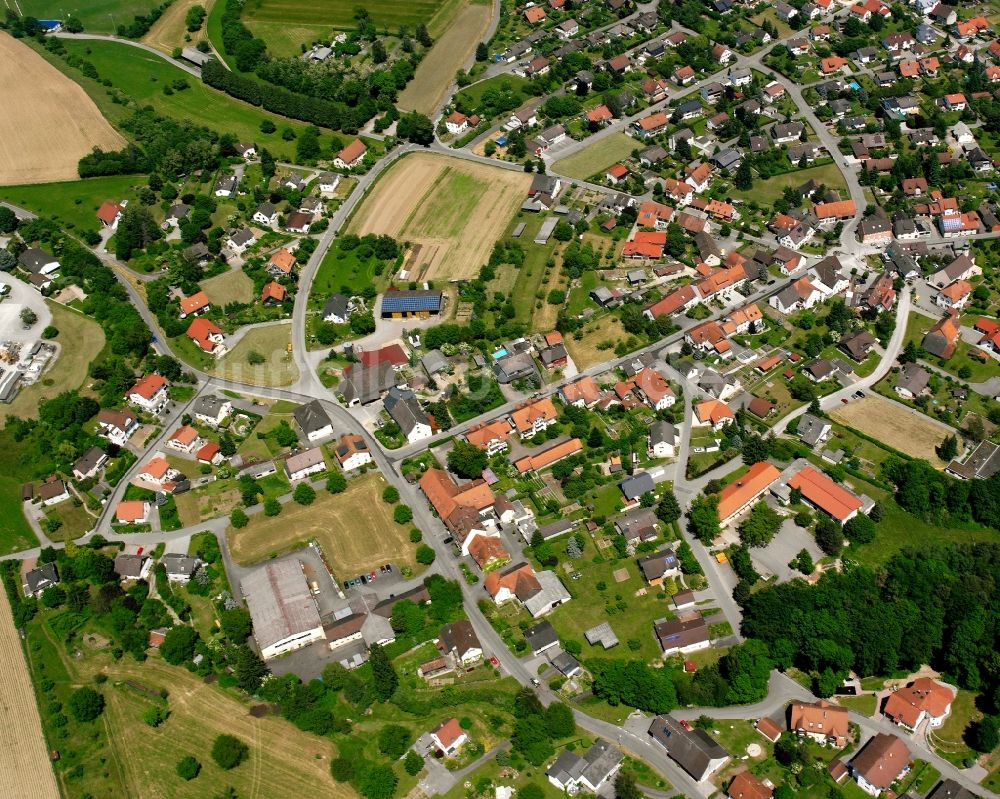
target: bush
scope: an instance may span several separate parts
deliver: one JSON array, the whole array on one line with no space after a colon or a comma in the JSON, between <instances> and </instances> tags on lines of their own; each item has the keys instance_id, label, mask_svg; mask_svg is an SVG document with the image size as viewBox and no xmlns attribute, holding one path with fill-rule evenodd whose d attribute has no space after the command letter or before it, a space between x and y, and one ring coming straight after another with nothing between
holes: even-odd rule
<instances>
[{"instance_id":1,"label":"bush","mask_svg":"<svg viewBox=\"0 0 1000 799\"><path fill-rule=\"evenodd\" d=\"M245 512L240 508L235 508L230 515L230 522L234 528L239 529L246 527L249 522L249 518Z\"/></svg>"},{"instance_id":2,"label":"bush","mask_svg":"<svg viewBox=\"0 0 1000 799\"><path fill-rule=\"evenodd\" d=\"M103 695L87 686L78 689L71 695L69 703L71 713L78 722L89 722L95 720L103 713L105 702Z\"/></svg>"},{"instance_id":3,"label":"bush","mask_svg":"<svg viewBox=\"0 0 1000 799\"><path fill-rule=\"evenodd\" d=\"M201 769L201 764L195 757L188 755L180 760L176 767L176 773L184 780L189 781L197 777Z\"/></svg>"},{"instance_id":4,"label":"bush","mask_svg":"<svg viewBox=\"0 0 1000 799\"><path fill-rule=\"evenodd\" d=\"M417 528L412 528L410 531L409 538L412 543L419 543L422 539L422 532Z\"/></svg>"},{"instance_id":5,"label":"bush","mask_svg":"<svg viewBox=\"0 0 1000 799\"><path fill-rule=\"evenodd\" d=\"M396 523L401 524L405 524L411 521L413 517L413 513L409 506L405 505L397 505L394 509L393 517Z\"/></svg>"},{"instance_id":6,"label":"bush","mask_svg":"<svg viewBox=\"0 0 1000 799\"><path fill-rule=\"evenodd\" d=\"M382 491L382 498L384 502L391 504L398 502L399 498L399 494L398 490L395 486L389 485Z\"/></svg>"},{"instance_id":7,"label":"bush","mask_svg":"<svg viewBox=\"0 0 1000 799\"><path fill-rule=\"evenodd\" d=\"M411 749L406 755L403 761L403 767L407 774L414 776L420 772L424 765L423 759L418 754Z\"/></svg>"},{"instance_id":8,"label":"bush","mask_svg":"<svg viewBox=\"0 0 1000 799\"><path fill-rule=\"evenodd\" d=\"M326 483L326 490L332 494L336 494L344 492L347 487L347 482L345 477L340 472L336 472L331 474Z\"/></svg>"},{"instance_id":9,"label":"bush","mask_svg":"<svg viewBox=\"0 0 1000 799\"><path fill-rule=\"evenodd\" d=\"M271 517L279 515L282 509L281 503L275 498L268 498L264 504L264 512L266 516Z\"/></svg>"},{"instance_id":10,"label":"bush","mask_svg":"<svg viewBox=\"0 0 1000 799\"><path fill-rule=\"evenodd\" d=\"M249 754L249 748L239 739L231 735L223 734L216 737L212 750L212 756L219 767L225 770L230 770L236 767L246 759Z\"/></svg>"},{"instance_id":11,"label":"bush","mask_svg":"<svg viewBox=\"0 0 1000 799\"><path fill-rule=\"evenodd\" d=\"M425 544L421 544L416 551L416 558L417 562L423 565L431 565L434 561L436 557L435 551L429 546Z\"/></svg>"},{"instance_id":12,"label":"bush","mask_svg":"<svg viewBox=\"0 0 1000 799\"><path fill-rule=\"evenodd\" d=\"M311 505L314 501L316 497L316 491L307 483L300 483L296 488L293 494L293 498L296 503L305 506Z\"/></svg>"},{"instance_id":13,"label":"bush","mask_svg":"<svg viewBox=\"0 0 1000 799\"><path fill-rule=\"evenodd\" d=\"M56 338L59 334L59 330L55 326L49 325L43 330L42 334L42 338L47 339L52 339Z\"/></svg>"},{"instance_id":14,"label":"bush","mask_svg":"<svg viewBox=\"0 0 1000 799\"><path fill-rule=\"evenodd\" d=\"M155 728L160 726L169 717L169 711L165 708L157 705L149 708L143 713L143 721L148 725Z\"/></svg>"},{"instance_id":15,"label":"bush","mask_svg":"<svg viewBox=\"0 0 1000 799\"><path fill-rule=\"evenodd\" d=\"M160 652L163 658L171 665L178 665L189 661L193 658L195 647L199 639L198 632L188 625L177 625L168 630L160 647Z\"/></svg>"}]
</instances>

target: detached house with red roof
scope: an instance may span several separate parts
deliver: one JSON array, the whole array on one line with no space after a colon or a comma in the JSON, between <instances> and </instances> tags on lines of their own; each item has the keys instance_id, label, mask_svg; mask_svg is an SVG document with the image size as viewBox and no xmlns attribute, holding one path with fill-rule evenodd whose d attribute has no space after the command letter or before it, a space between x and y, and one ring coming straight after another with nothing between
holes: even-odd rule
<instances>
[{"instance_id":1,"label":"detached house with red roof","mask_svg":"<svg viewBox=\"0 0 1000 799\"><path fill-rule=\"evenodd\" d=\"M727 404L719 400L712 399L699 403L695 408L695 417L694 426L710 426L713 431L718 431L727 423L735 421L735 416Z\"/></svg>"},{"instance_id":2,"label":"detached house with red roof","mask_svg":"<svg viewBox=\"0 0 1000 799\"><path fill-rule=\"evenodd\" d=\"M212 321L202 317L193 319L185 334L198 346L201 351L217 356L226 352L223 331Z\"/></svg>"},{"instance_id":3,"label":"detached house with red roof","mask_svg":"<svg viewBox=\"0 0 1000 799\"><path fill-rule=\"evenodd\" d=\"M960 330L956 311L952 310L949 314L941 319L930 329L924 337L921 344L922 349L935 356L944 359L950 358L954 353L960 338Z\"/></svg>"},{"instance_id":4,"label":"detached house with red roof","mask_svg":"<svg viewBox=\"0 0 1000 799\"><path fill-rule=\"evenodd\" d=\"M158 374L153 373L145 376L128 391L125 396L127 401L151 413L156 413L168 402L168 389L169 385L165 379Z\"/></svg>"},{"instance_id":5,"label":"detached house with red roof","mask_svg":"<svg viewBox=\"0 0 1000 799\"><path fill-rule=\"evenodd\" d=\"M187 297L181 298L179 302L180 308L180 318L183 319L190 315L198 315L207 311L211 306L210 300L204 291L199 291Z\"/></svg>"},{"instance_id":6,"label":"detached house with red roof","mask_svg":"<svg viewBox=\"0 0 1000 799\"><path fill-rule=\"evenodd\" d=\"M957 280L941 289L935 297L935 303L941 307L947 309L961 310L968 302L972 292L972 286L967 280Z\"/></svg>"},{"instance_id":7,"label":"detached house with red roof","mask_svg":"<svg viewBox=\"0 0 1000 799\"><path fill-rule=\"evenodd\" d=\"M519 437L524 438L531 438L557 421L557 411L551 400L546 397L523 404L510 413L510 419Z\"/></svg>"},{"instance_id":8,"label":"detached house with red roof","mask_svg":"<svg viewBox=\"0 0 1000 799\"><path fill-rule=\"evenodd\" d=\"M898 725L914 732L925 720L931 728L942 726L949 713L955 695L952 689L928 677L922 677L915 680L905 687L891 693L885 702L883 709L884 715Z\"/></svg>"},{"instance_id":9,"label":"detached house with red roof","mask_svg":"<svg viewBox=\"0 0 1000 799\"><path fill-rule=\"evenodd\" d=\"M456 719L452 718L440 723L430 734L433 744L447 756L453 755L468 741L468 737Z\"/></svg>"},{"instance_id":10,"label":"detached house with red roof","mask_svg":"<svg viewBox=\"0 0 1000 799\"><path fill-rule=\"evenodd\" d=\"M176 430L170 437L167 442L167 446L178 451L190 454L202 447L206 440L201 438L197 430L193 427L189 425L184 425Z\"/></svg>"},{"instance_id":11,"label":"detached house with red roof","mask_svg":"<svg viewBox=\"0 0 1000 799\"><path fill-rule=\"evenodd\" d=\"M123 213L125 205L109 201L105 201L97 211L96 216L104 227L112 230L116 230Z\"/></svg>"},{"instance_id":12,"label":"detached house with red roof","mask_svg":"<svg viewBox=\"0 0 1000 799\"><path fill-rule=\"evenodd\" d=\"M367 151L367 147L361 139L356 139L340 151L334 161L335 166L342 169L349 169L360 165Z\"/></svg>"},{"instance_id":13,"label":"detached house with red roof","mask_svg":"<svg viewBox=\"0 0 1000 799\"><path fill-rule=\"evenodd\" d=\"M861 789L872 796L877 797L891 788L893 784L908 772L910 767L910 753L905 743L896 736L878 732L865 745L849 764L849 770Z\"/></svg>"}]
</instances>

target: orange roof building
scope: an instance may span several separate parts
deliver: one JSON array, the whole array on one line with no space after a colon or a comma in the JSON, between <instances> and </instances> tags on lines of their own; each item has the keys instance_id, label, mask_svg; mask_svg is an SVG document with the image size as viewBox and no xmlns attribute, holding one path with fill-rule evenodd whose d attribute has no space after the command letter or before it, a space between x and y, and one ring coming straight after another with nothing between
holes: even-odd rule
<instances>
[{"instance_id":1,"label":"orange roof building","mask_svg":"<svg viewBox=\"0 0 1000 799\"><path fill-rule=\"evenodd\" d=\"M591 123L599 124L612 121L614 117L608 106L603 104L590 111L586 114L586 119Z\"/></svg>"},{"instance_id":2,"label":"orange roof building","mask_svg":"<svg viewBox=\"0 0 1000 799\"><path fill-rule=\"evenodd\" d=\"M787 484L789 488L798 489L806 500L812 505L823 511L842 524L855 516L864 504L859 498L810 465L806 466L788 480Z\"/></svg>"},{"instance_id":3,"label":"orange roof building","mask_svg":"<svg viewBox=\"0 0 1000 799\"><path fill-rule=\"evenodd\" d=\"M183 315L188 315L197 313L210 306L210 300L204 291L199 291L191 295L180 300L180 310Z\"/></svg>"},{"instance_id":4,"label":"orange roof building","mask_svg":"<svg viewBox=\"0 0 1000 799\"><path fill-rule=\"evenodd\" d=\"M207 463L211 464L219 455L221 448L218 443L210 441L203 445L195 454L196 460L202 463Z\"/></svg>"},{"instance_id":5,"label":"orange roof building","mask_svg":"<svg viewBox=\"0 0 1000 799\"><path fill-rule=\"evenodd\" d=\"M724 487L719 493L718 511L720 523L724 526L747 509L761 497L781 475L777 468L768 462L759 462L752 465L746 473L735 481Z\"/></svg>"},{"instance_id":6,"label":"orange roof building","mask_svg":"<svg viewBox=\"0 0 1000 799\"><path fill-rule=\"evenodd\" d=\"M557 413L555 406L549 398L545 397L525 404L512 412L510 417L519 436L526 437L534 436L538 432L556 421Z\"/></svg>"},{"instance_id":7,"label":"orange roof building","mask_svg":"<svg viewBox=\"0 0 1000 799\"><path fill-rule=\"evenodd\" d=\"M149 477L156 481L160 480L165 477L170 468L166 459L161 456L156 456L143 466L140 475Z\"/></svg>"},{"instance_id":8,"label":"orange roof building","mask_svg":"<svg viewBox=\"0 0 1000 799\"><path fill-rule=\"evenodd\" d=\"M582 441L576 437L549 447L542 451L528 455L517 460L514 464L521 475L530 471L538 471L552 465L558 461L582 451Z\"/></svg>"},{"instance_id":9,"label":"orange roof building","mask_svg":"<svg viewBox=\"0 0 1000 799\"><path fill-rule=\"evenodd\" d=\"M153 399L153 397L167 385L167 381L161 375L153 373L145 376L135 385L130 389L127 396L136 395L147 401Z\"/></svg>"},{"instance_id":10,"label":"orange roof building","mask_svg":"<svg viewBox=\"0 0 1000 799\"><path fill-rule=\"evenodd\" d=\"M735 420L735 416L727 404L717 399L709 399L698 404L695 409L695 413L698 419L700 425L711 425L713 429L717 429L727 422Z\"/></svg>"},{"instance_id":11,"label":"orange roof building","mask_svg":"<svg viewBox=\"0 0 1000 799\"><path fill-rule=\"evenodd\" d=\"M845 219L854 217L857 213L855 204L853 200L842 200L833 202L816 204L814 208L814 212L817 218L821 220L830 219Z\"/></svg>"},{"instance_id":12,"label":"orange roof building","mask_svg":"<svg viewBox=\"0 0 1000 799\"><path fill-rule=\"evenodd\" d=\"M522 562L506 569L491 572L484 582L484 588L497 604L516 598L522 601L541 591L541 586L530 564Z\"/></svg>"},{"instance_id":13,"label":"orange roof building","mask_svg":"<svg viewBox=\"0 0 1000 799\"><path fill-rule=\"evenodd\" d=\"M801 736L809 737L821 743L830 743L837 747L843 747L847 742L849 719L848 709L833 705L825 700L820 700L815 703L793 703L789 709L789 729Z\"/></svg>"},{"instance_id":14,"label":"orange roof building","mask_svg":"<svg viewBox=\"0 0 1000 799\"><path fill-rule=\"evenodd\" d=\"M544 8L538 6L535 6L528 8L524 11L524 17L529 24L537 24L543 21L547 16Z\"/></svg>"},{"instance_id":15,"label":"orange roof building","mask_svg":"<svg viewBox=\"0 0 1000 799\"><path fill-rule=\"evenodd\" d=\"M116 518L117 522L125 524L133 524L145 522L149 509L149 503L141 500L119 501L116 510Z\"/></svg>"},{"instance_id":16,"label":"orange roof building","mask_svg":"<svg viewBox=\"0 0 1000 799\"><path fill-rule=\"evenodd\" d=\"M123 211L123 207L120 204L109 201L105 201L97 211L96 216L104 225L109 226L113 225Z\"/></svg>"},{"instance_id":17,"label":"orange roof building","mask_svg":"<svg viewBox=\"0 0 1000 799\"><path fill-rule=\"evenodd\" d=\"M169 443L180 448L189 448L199 437L199 433L195 428L189 425L184 425L176 430L170 437Z\"/></svg>"},{"instance_id":18,"label":"orange roof building","mask_svg":"<svg viewBox=\"0 0 1000 799\"><path fill-rule=\"evenodd\" d=\"M485 569L501 565L510 561L510 554L505 548L501 540L497 537L477 535L473 539L469 546L469 554L481 569Z\"/></svg>"},{"instance_id":19,"label":"orange roof building","mask_svg":"<svg viewBox=\"0 0 1000 799\"><path fill-rule=\"evenodd\" d=\"M581 405L585 407L590 407L598 402L601 394L600 389L593 377L586 375L571 383L566 385L559 391L566 405Z\"/></svg>"},{"instance_id":20,"label":"orange roof building","mask_svg":"<svg viewBox=\"0 0 1000 799\"><path fill-rule=\"evenodd\" d=\"M186 335L202 350L210 353L214 352L221 344L220 338L223 334L222 330L212 321L203 317L198 317L193 320L186 331Z\"/></svg>"},{"instance_id":21,"label":"orange roof building","mask_svg":"<svg viewBox=\"0 0 1000 799\"><path fill-rule=\"evenodd\" d=\"M477 426L469 430L465 436L467 441L480 449L487 451L491 456L497 452L507 449L508 441L512 431L510 423L505 419L498 419Z\"/></svg>"},{"instance_id":22,"label":"orange roof building","mask_svg":"<svg viewBox=\"0 0 1000 799\"><path fill-rule=\"evenodd\" d=\"M470 508L479 512L493 505L495 497L487 484L482 481L476 481L460 488L447 473L437 468L429 468L419 480L420 487L440 518L447 523L448 518L461 507Z\"/></svg>"},{"instance_id":23,"label":"orange roof building","mask_svg":"<svg viewBox=\"0 0 1000 799\"><path fill-rule=\"evenodd\" d=\"M295 255L286 248L282 248L272 254L267 264L267 270L278 272L287 275L291 273L296 262Z\"/></svg>"},{"instance_id":24,"label":"orange roof building","mask_svg":"<svg viewBox=\"0 0 1000 799\"><path fill-rule=\"evenodd\" d=\"M367 151L367 146L360 138L355 140L342 149L335 160L335 163L340 162L337 166L351 167L361 160Z\"/></svg>"},{"instance_id":25,"label":"orange roof building","mask_svg":"<svg viewBox=\"0 0 1000 799\"><path fill-rule=\"evenodd\" d=\"M262 302L266 303L270 301L277 302L283 302L287 293L284 286L276 282L272 281L264 286L262 292Z\"/></svg>"},{"instance_id":26,"label":"orange roof building","mask_svg":"<svg viewBox=\"0 0 1000 799\"><path fill-rule=\"evenodd\" d=\"M884 706L884 713L891 721L914 731L925 718L929 720L930 726L935 727L940 725L949 713L954 696L949 688L926 676L915 680L907 686L890 694Z\"/></svg>"},{"instance_id":27,"label":"orange roof building","mask_svg":"<svg viewBox=\"0 0 1000 799\"><path fill-rule=\"evenodd\" d=\"M748 771L743 771L735 776L727 789L726 795L732 799L771 799L774 791L758 778Z\"/></svg>"}]
</instances>

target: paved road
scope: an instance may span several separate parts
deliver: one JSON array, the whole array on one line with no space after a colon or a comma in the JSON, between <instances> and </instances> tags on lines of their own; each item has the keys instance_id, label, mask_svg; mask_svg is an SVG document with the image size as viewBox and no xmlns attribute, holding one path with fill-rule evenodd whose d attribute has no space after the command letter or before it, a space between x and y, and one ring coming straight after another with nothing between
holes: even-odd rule
<instances>
[{"instance_id":1,"label":"paved road","mask_svg":"<svg viewBox=\"0 0 1000 799\"><path fill-rule=\"evenodd\" d=\"M85 33L71 33L64 31L58 31L48 35L63 39L110 41L133 47L154 55L166 61L196 78L201 79L201 69L188 62L174 58L151 46L138 41L109 34Z\"/></svg>"}]
</instances>

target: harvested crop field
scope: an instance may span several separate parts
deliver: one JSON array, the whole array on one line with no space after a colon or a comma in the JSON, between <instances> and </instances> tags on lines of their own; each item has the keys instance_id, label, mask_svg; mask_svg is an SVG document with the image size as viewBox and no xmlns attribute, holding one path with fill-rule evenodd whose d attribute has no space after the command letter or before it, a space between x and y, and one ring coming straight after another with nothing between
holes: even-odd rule
<instances>
[{"instance_id":1,"label":"harvested crop field","mask_svg":"<svg viewBox=\"0 0 1000 799\"><path fill-rule=\"evenodd\" d=\"M918 412L905 408L880 397L868 395L863 399L841 406L830 412L832 418L913 457L925 459L940 469L946 464L936 456L935 449L948 434L949 429L932 421Z\"/></svg>"},{"instance_id":2,"label":"harvested crop field","mask_svg":"<svg viewBox=\"0 0 1000 799\"><path fill-rule=\"evenodd\" d=\"M462 69L487 30L491 17L490 3L470 3L459 10L452 23L436 41L430 51L418 66L413 79L400 94L397 105L400 109L417 111L430 116L437 110L453 80L457 70Z\"/></svg>"},{"instance_id":3,"label":"harvested crop field","mask_svg":"<svg viewBox=\"0 0 1000 799\"><path fill-rule=\"evenodd\" d=\"M57 799L60 795L49 760L33 688L22 652L20 636L14 626L9 602L5 592L0 592L0 657L5 665L0 683L0 782L4 787L4 795Z\"/></svg>"},{"instance_id":4,"label":"harvested crop field","mask_svg":"<svg viewBox=\"0 0 1000 799\"><path fill-rule=\"evenodd\" d=\"M474 277L488 258L494 244L503 233L525 196L531 178L526 174L438 155L416 153L405 157L391 167L376 184L356 213L350 225L351 232L385 234L419 245L419 251L410 253L406 266L410 280L465 279Z\"/></svg>"},{"instance_id":5,"label":"harvested crop field","mask_svg":"<svg viewBox=\"0 0 1000 799\"><path fill-rule=\"evenodd\" d=\"M5 33L0 33L0 85L5 87L5 105L8 110L16 109L17 113L5 113L0 120L0 184L24 184L78 179L78 160L97 146L107 149L118 149L125 144L124 139L113 129L81 87L62 74L26 45Z\"/></svg>"},{"instance_id":6,"label":"harvested crop field","mask_svg":"<svg viewBox=\"0 0 1000 799\"><path fill-rule=\"evenodd\" d=\"M253 516L245 528L238 530L229 527L227 534L232 558L242 565L252 564L272 555L297 549L313 539L318 541L335 574L343 580L389 562L399 567L406 566L413 567L415 547L409 540L410 525L399 525L392 520L392 506L382 500L381 495L387 483L376 472L349 480L347 492L334 495L321 491L312 505L286 504L278 516L268 518L261 513Z\"/></svg>"},{"instance_id":7,"label":"harvested crop field","mask_svg":"<svg viewBox=\"0 0 1000 799\"><path fill-rule=\"evenodd\" d=\"M639 146L636 140L622 133L615 132L589 145L578 152L555 162L552 166L553 171L571 178L587 180L630 155Z\"/></svg>"}]
</instances>

